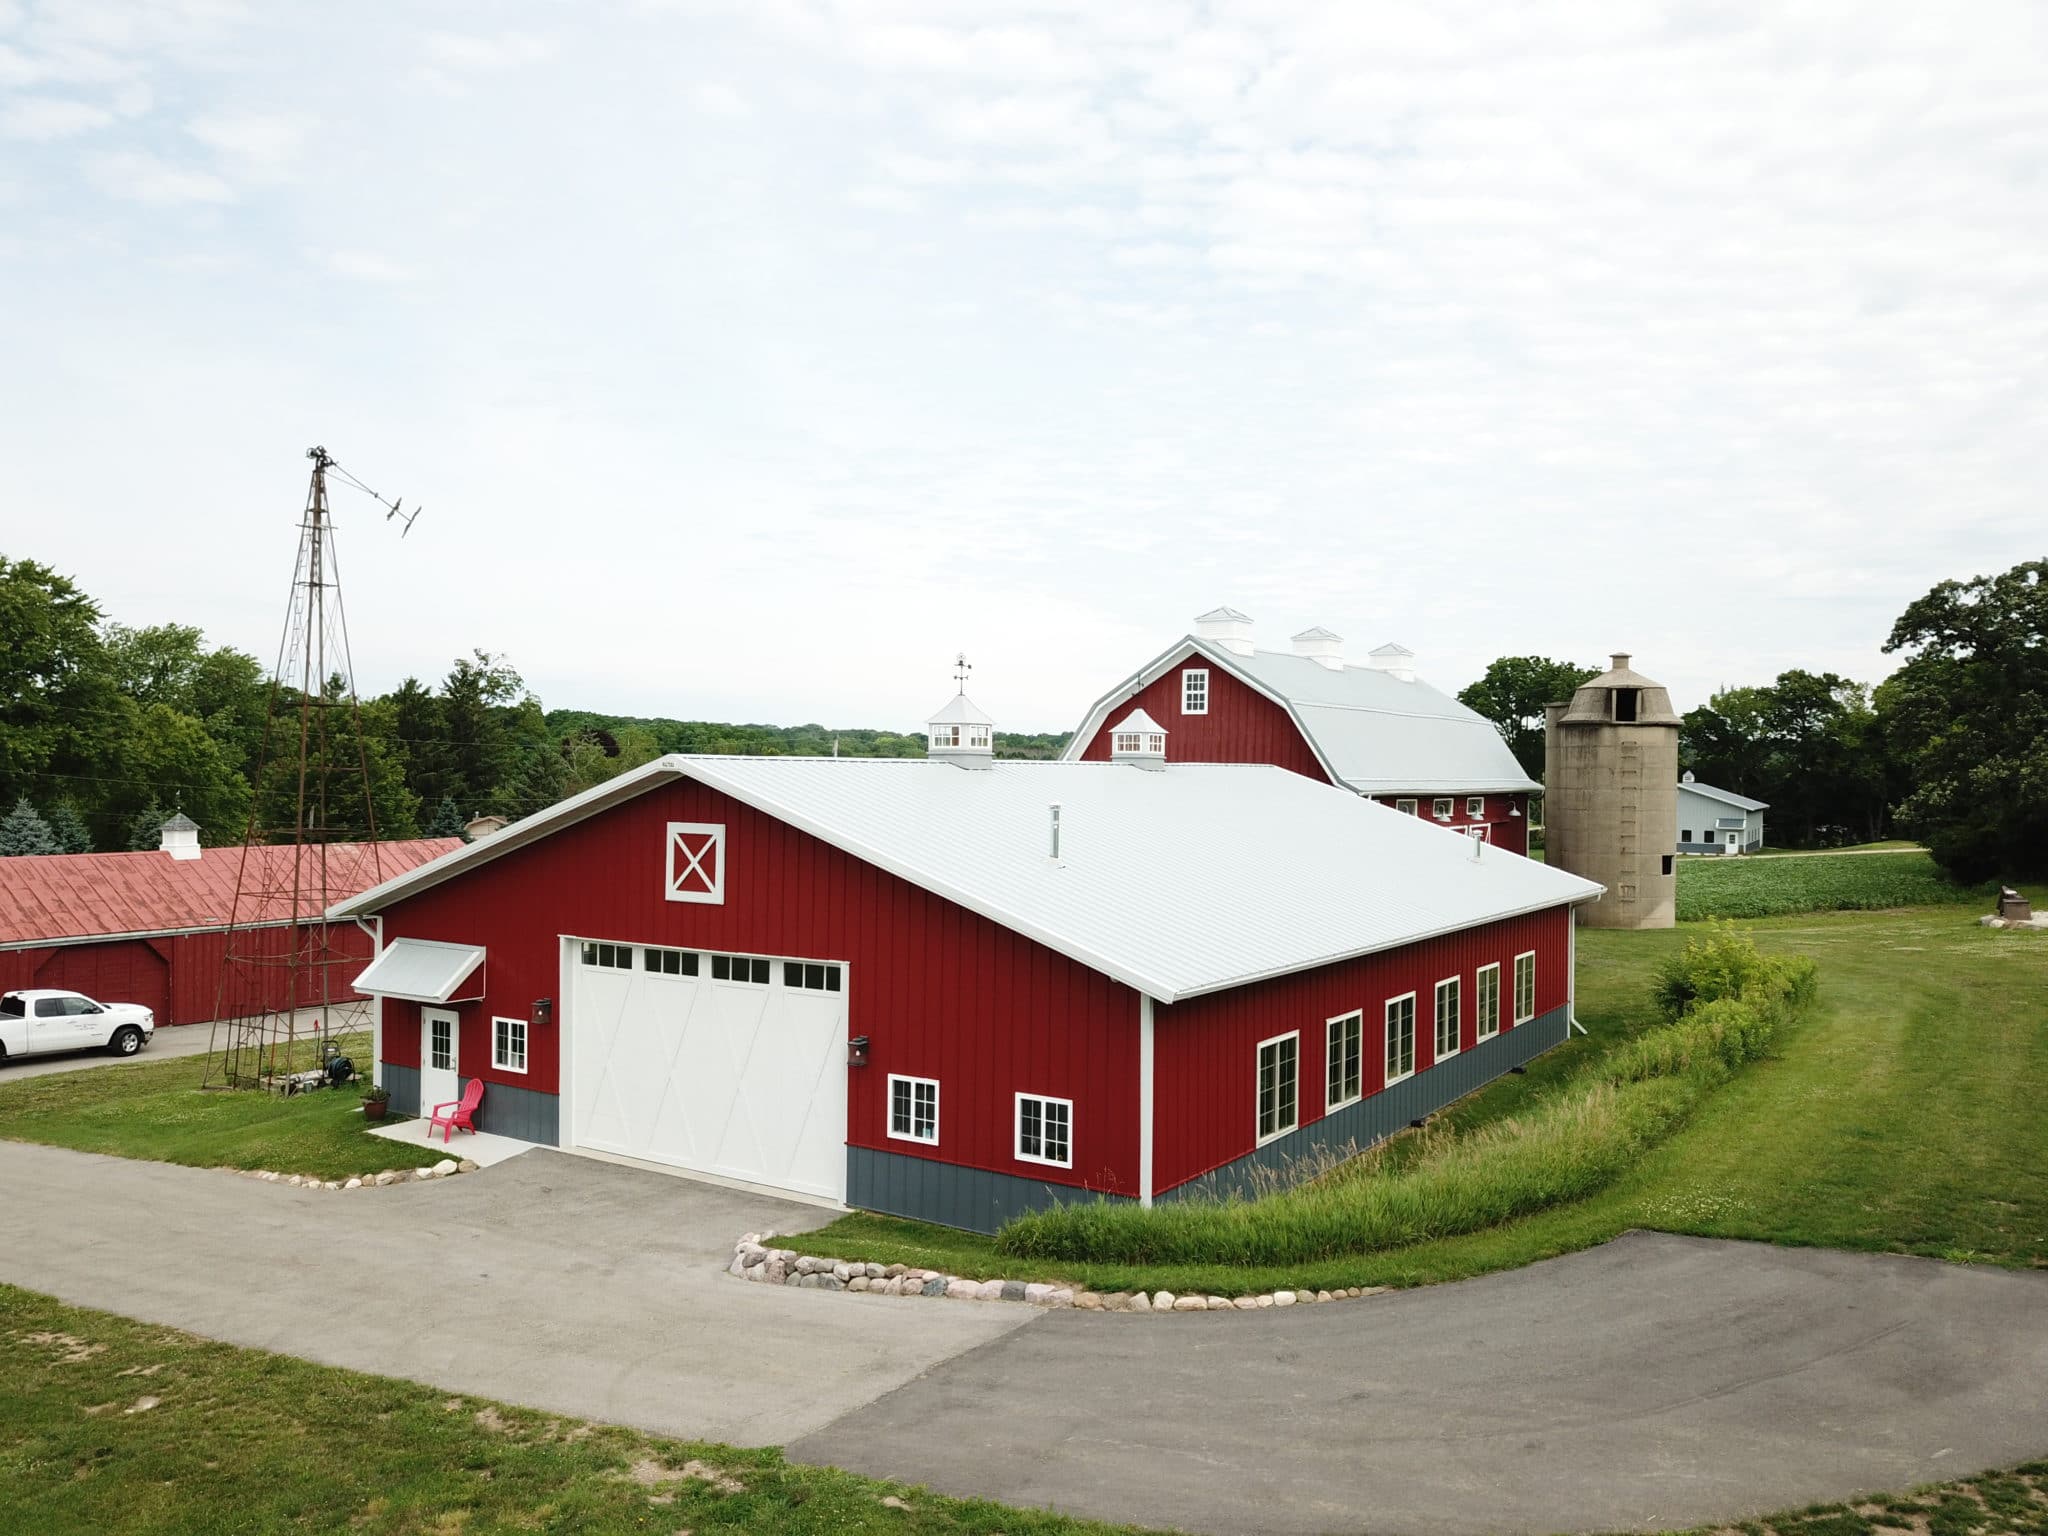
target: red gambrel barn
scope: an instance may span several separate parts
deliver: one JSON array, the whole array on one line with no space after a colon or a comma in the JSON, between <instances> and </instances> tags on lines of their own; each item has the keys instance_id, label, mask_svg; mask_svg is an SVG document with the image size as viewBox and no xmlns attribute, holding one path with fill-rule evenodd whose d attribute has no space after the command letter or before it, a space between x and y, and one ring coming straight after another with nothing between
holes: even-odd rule
<instances>
[{"instance_id":1,"label":"red gambrel barn","mask_svg":"<svg viewBox=\"0 0 2048 1536\"><path fill-rule=\"evenodd\" d=\"M381 953L356 984L379 997L378 1072L400 1110L453 1099L482 1078L481 1128L567 1149L586 1149L839 1203L988 1231L1016 1212L1092 1193L1147 1202L1242 1185L1251 1170L1327 1145L1373 1142L1565 1039L1572 997L1573 909L1602 888L1272 765L1168 762L1163 733L1133 732L1111 762L992 762L987 718L961 697L935 718L927 760L664 757L335 908L378 927Z\"/></svg>"},{"instance_id":2,"label":"red gambrel barn","mask_svg":"<svg viewBox=\"0 0 2048 1536\"><path fill-rule=\"evenodd\" d=\"M1344 660L1342 638L1319 626L1292 637L1292 652L1259 651L1252 643L1252 619L1225 606L1198 617L1195 630L1116 685L1092 706L1064 754L1070 760L1107 761L1115 724L1137 709L1168 732L1176 761L1269 763L1342 787L1518 853L1526 853L1528 797L1542 788L1525 773L1492 722L1418 678L1413 653L1394 643L1374 649L1363 666Z\"/></svg>"},{"instance_id":3,"label":"red gambrel barn","mask_svg":"<svg viewBox=\"0 0 2048 1536\"><path fill-rule=\"evenodd\" d=\"M136 1002L152 1009L158 1026L212 1021L220 996L228 924L240 880L246 892L290 889L288 861L301 851L286 847L252 847L245 872L242 847L201 849L194 823L179 815L166 824L158 851L22 856L0 860L0 991L37 987L75 990L104 1002ZM330 890L358 891L462 846L458 839L429 839L367 845L345 844L328 848ZM245 893L241 916L252 946L287 954L293 932L287 902L253 903ZM322 913L310 907L300 912L300 936L324 926L337 953L372 955L369 935L350 923L317 923ZM281 995L230 998L231 1012L256 1012L285 1005ZM282 988L287 974L281 965L252 970L243 985Z\"/></svg>"}]
</instances>

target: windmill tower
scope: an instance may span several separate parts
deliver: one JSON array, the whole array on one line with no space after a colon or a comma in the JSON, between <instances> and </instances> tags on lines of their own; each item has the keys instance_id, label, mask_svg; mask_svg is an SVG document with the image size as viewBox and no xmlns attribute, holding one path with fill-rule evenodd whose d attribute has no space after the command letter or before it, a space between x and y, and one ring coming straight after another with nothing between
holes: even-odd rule
<instances>
[{"instance_id":1,"label":"windmill tower","mask_svg":"<svg viewBox=\"0 0 2048 1536\"><path fill-rule=\"evenodd\" d=\"M1545 862L1607 886L1605 899L1579 907L1578 920L1584 926L1633 929L1674 926L1679 718L1664 687L1633 670L1629 654L1614 654L1611 669L1579 688L1570 702L1546 705L1545 776Z\"/></svg>"},{"instance_id":2,"label":"windmill tower","mask_svg":"<svg viewBox=\"0 0 2048 1536\"><path fill-rule=\"evenodd\" d=\"M225 943L204 1086L235 1088L276 1086L288 1072L320 1067L333 1034L359 1025L360 1005L349 1000L350 980L363 961L338 949L324 914L333 902L380 882L388 873L378 845L370 768L355 688L326 488L330 470L355 483L321 446L307 450L313 464L288 603Z\"/></svg>"}]
</instances>

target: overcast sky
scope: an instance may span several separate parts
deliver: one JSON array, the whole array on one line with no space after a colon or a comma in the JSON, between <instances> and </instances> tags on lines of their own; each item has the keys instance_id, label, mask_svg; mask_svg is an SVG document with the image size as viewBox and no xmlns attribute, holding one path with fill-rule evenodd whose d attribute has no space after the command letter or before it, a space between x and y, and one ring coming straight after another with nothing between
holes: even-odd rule
<instances>
[{"instance_id":1,"label":"overcast sky","mask_svg":"<svg viewBox=\"0 0 2048 1536\"><path fill-rule=\"evenodd\" d=\"M551 705L706 718L912 726L946 696L956 648L975 662L973 693L1003 726L1054 730L1217 602L1252 613L1263 645L1324 623L1356 653L1399 639L1451 690L1503 653L1597 661L1624 648L1681 703L1797 665L1875 679L1892 618L1932 583L2043 555L2048 337L2048 9L2038 4L1453 4L734 0L731 4L0 3L0 551L56 564L128 623L180 620L270 658L282 617L310 443L425 514L407 539L352 492L337 503L359 686L369 694L477 646L506 654Z\"/></svg>"}]
</instances>

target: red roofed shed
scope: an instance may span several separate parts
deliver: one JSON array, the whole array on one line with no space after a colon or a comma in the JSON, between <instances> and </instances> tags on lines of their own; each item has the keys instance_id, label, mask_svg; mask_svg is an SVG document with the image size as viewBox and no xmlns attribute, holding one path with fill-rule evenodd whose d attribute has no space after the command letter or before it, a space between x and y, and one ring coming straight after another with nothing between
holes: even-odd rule
<instances>
[{"instance_id":1,"label":"red roofed shed","mask_svg":"<svg viewBox=\"0 0 2048 1536\"><path fill-rule=\"evenodd\" d=\"M291 860L316 858L317 850L262 846L244 849L198 849L196 844L176 850L16 857L0 860L0 991L37 987L72 989L104 1001L135 1002L153 1009L159 1026L210 1021L217 1009L228 923L241 885L241 923L283 954L291 933L290 898L256 899L248 893L291 889ZM332 900L351 896L462 846L456 838L329 846L325 883ZM361 930L346 922L328 925L331 945L368 961L373 945ZM280 1005L280 998L249 997L235 1000L238 1013ZM319 918L320 902L308 896L299 917ZM265 976L281 983L286 973L282 966L262 968ZM298 884L318 886L305 871Z\"/></svg>"}]
</instances>

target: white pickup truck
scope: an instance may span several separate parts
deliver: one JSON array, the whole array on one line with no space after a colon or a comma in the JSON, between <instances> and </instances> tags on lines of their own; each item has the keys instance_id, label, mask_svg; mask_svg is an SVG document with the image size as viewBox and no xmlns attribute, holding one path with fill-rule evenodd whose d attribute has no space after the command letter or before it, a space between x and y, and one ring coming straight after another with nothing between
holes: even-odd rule
<instances>
[{"instance_id":1,"label":"white pickup truck","mask_svg":"<svg viewBox=\"0 0 2048 1536\"><path fill-rule=\"evenodd\" d=\"M132 1056L141 1050L156 1028L152 1010L136 1003L102 1004L73 991L35 989L0 993L0 1059L100 1048L121 1056Z\"/></svg>"}]
</instances>

